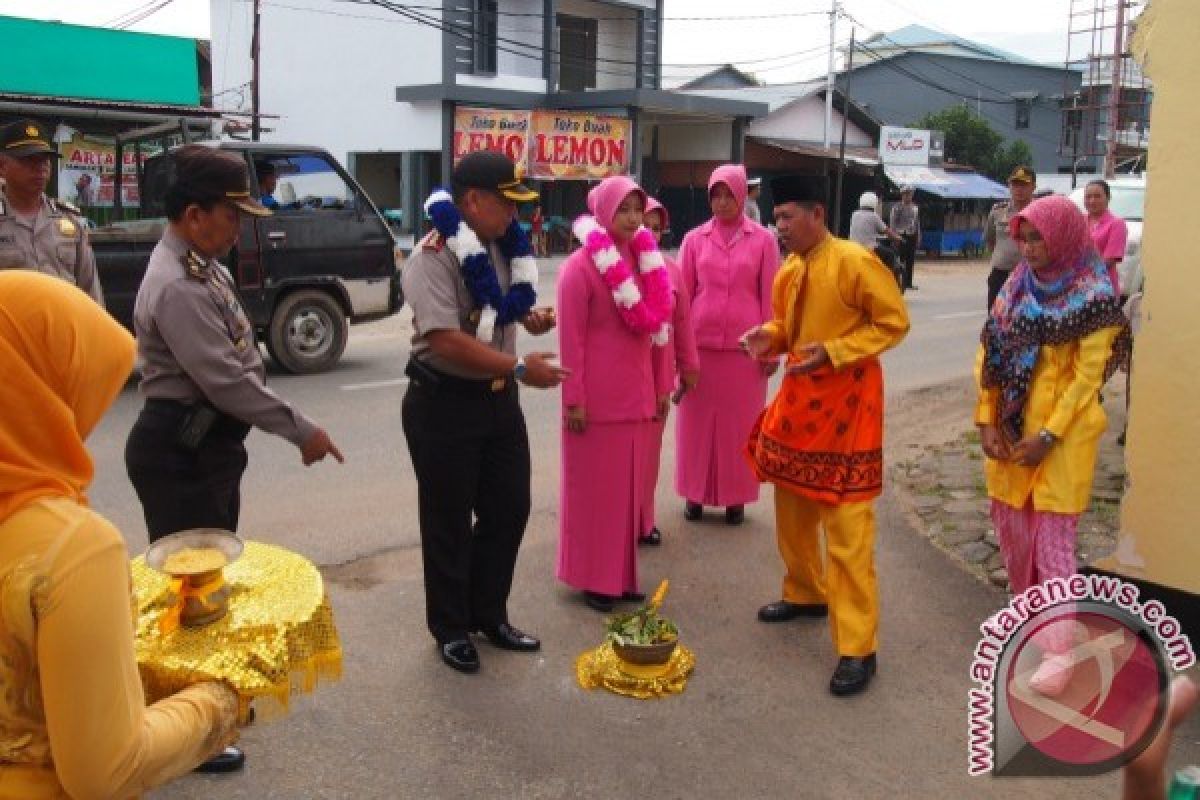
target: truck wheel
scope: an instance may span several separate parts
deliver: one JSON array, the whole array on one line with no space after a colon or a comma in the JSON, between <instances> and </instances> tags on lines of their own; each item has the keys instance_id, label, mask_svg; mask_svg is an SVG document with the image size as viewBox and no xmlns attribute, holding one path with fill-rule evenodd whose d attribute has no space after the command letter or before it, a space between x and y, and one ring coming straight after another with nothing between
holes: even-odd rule
<instances>
[{"instance_id":1,"label":"truck wheel","mask_svg":"<svg viewBox=\"0 0 1200 800\"><path fill-rule=\"evenodd\" d=\"M276 308L269 325L267 341L269 353L284 370L293 373L315 373L330 369L340 358L346 346L348 334L348 325L344 312L336 300L327 293L304 289L285 296Z\"/></svg>"}]
</instances>

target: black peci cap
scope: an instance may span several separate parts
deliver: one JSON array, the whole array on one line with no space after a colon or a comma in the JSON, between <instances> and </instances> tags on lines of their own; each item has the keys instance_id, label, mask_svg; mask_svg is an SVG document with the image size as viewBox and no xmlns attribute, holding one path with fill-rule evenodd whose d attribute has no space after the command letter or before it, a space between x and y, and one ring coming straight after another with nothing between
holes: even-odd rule
<instances>
[{"instance_id":1,"label":"black peci cap","mask_svg":"<svg viewBox=\"0 0 1200 800\"><path fill-rule=\"evenodd\" d=\"M826 176L812 176L790 175L773 178L770 183L773 201L776 205L786 203L811 203L826 205L829 199L829 182Z\"/></svg>"},{"instance_id":2,"label":"black peci cap","mask_svg":"<svg viewBox=\"0 0 1200 800\"><path fill-rule=\"evenodd\" d=\"M508 199L517 202L528 202L538 199L538 193L523 184L524 168L501 153L493 151L482 150L466 154L455 167L452 174L452 182L455 187L461 189L473 188L496 191Z\"/></svg>"},{"instance_id":3,"label":"black peci cap","mask_svg":"<svg viewBox=\"0 0 1200 800\"><path fill-rule=\"evenodd\" d=\"M42 154L58 155L56 151L52 145L44 127L35 121L27 119L21 119L4 126L0 131L0 153L16 158L22 158L33 155Z\"/></svg>"},{"instance_id":4,"label":"black peci cap","mask_svg":"<svg viewBox=\"0 0 1200 800\"><path fill-rule=\"evenodd\" d=\"M209 201L224 200L230 202L241 211L256 216L270 216L272 212L253 199L250 192L249 173L245 161L235 154L204 145L183 145L171 153L171 188L197 200Z\"/></svg>"}]
</instances>

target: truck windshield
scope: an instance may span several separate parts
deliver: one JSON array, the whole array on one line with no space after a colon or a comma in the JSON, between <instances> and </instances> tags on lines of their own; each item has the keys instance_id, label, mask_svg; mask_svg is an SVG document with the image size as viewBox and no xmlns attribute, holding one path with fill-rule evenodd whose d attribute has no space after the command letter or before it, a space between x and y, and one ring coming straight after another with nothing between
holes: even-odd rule
<instances>
[{"instance_id":1,"label":"truck windshield","mask_svg":"<svg viewBox=\"0 0 1200 800\"><path fill-rule=\"evenodd\" d=\"M255 168L263 204L277 211L307 211L323 209L344 209L353 207L355 195L330 162L322 156L314 154L272 154L256 158Z\"/></svg>"}]
</instances>

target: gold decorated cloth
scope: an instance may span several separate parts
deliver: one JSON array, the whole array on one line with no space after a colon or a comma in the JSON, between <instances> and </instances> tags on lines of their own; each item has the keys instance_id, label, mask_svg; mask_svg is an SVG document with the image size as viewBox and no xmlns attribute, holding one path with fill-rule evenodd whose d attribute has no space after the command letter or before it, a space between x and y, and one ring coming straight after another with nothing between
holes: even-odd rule
<instances>
[{"instance_id":1,"label":"gold decorated cloth","mask_svg":"<svg viewBox=\"0 0 1200 800\"><path fill-rule=\"evenodd\" d=\"M651 699L682 693L695 666L695 657L692 651L682 645L678 645L665 665L643 666L629 664L618 657L608 641L595 649L586 651L577 658L575 666L578 683L584 689L604 688L614 693L641 699Z\"/></svg>"},{"instance_id":2,"label":"gold decorated cloth","mask_svg":"<svg viewBox=\"0 0 1200 800\"><path fill-rule=\"evenodd\" d=\"M310 561L285 549L257 542L246 542L242 557L224 569L224 579L231 590L228 613L221 619L199 628L179 627L164 634L158 621L174 604L170 578L147 565L142 556L131 562L136 613L136 655L148 702L153 702L193 684L211 680L225 681L239 693L244 717L251 701L269 699L275 702L256 706L269 714L273 708L286 711L292 693L312 691L320 679L335 679L341 676L342 652L331 608L320 573Z\"/></svg>"}]
</instances>

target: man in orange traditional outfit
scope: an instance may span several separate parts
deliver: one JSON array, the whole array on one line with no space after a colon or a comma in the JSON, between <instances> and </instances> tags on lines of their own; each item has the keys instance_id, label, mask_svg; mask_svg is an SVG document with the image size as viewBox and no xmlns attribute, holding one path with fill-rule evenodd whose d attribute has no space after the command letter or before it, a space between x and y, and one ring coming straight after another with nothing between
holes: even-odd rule
<instances>
[{"instance_id":1,"label":"man in orange traditional outfit","mask_svg":"<svg viewBox=\"0 0 1200 800\"><path fill-rule=\"evenodd\" d=\"M759 360L787 355L787 370L781 388L751 433L748 455L761 480L774 483L778 545L787 570L781 600L760 608L759 618L766 623L829 615L832 640L840 659L829 688L837 696L865 690L876 668L878 596L873 554L875 530L873 499L881 492L884 391L879 354L899 343L909 330L908 314L893 276L874 254L858 244L832 236L826 226L827 181L823 178L787 176L772 181L775 223L790 253L773 284L773 319L743 335L745 351ZM818 529L824 528L825 554L820 553Z\"/></svg>"}]
</instances>

